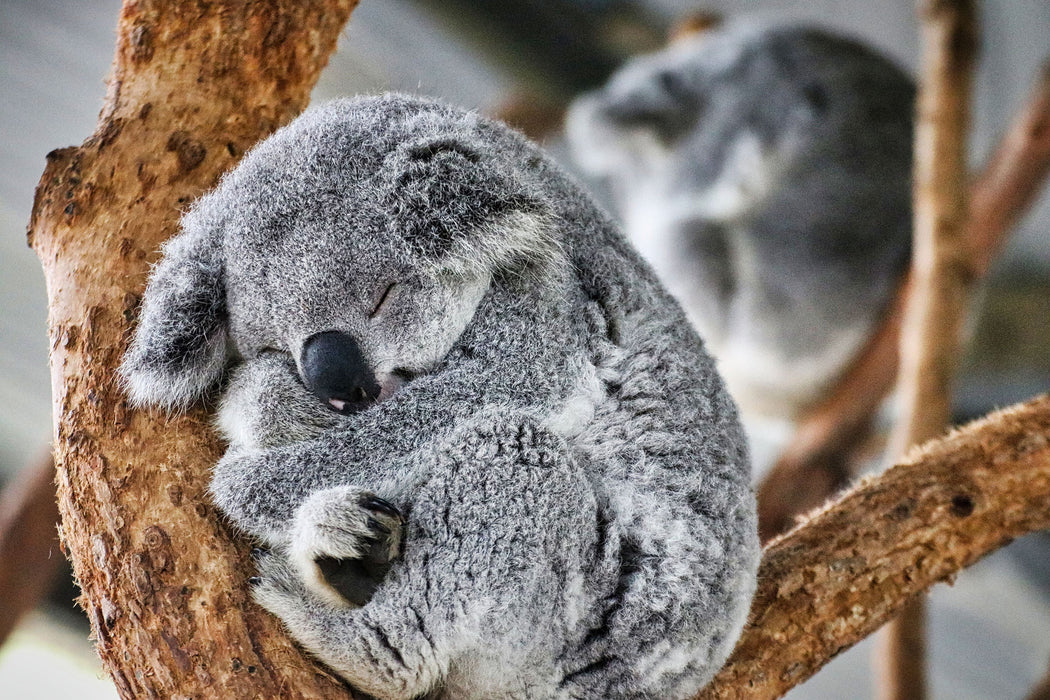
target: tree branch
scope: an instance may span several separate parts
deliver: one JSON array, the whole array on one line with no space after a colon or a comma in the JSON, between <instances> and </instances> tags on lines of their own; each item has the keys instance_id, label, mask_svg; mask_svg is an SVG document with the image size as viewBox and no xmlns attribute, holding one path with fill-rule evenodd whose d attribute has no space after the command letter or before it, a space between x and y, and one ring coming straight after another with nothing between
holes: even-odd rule
<instances>
[{"instance_id":1,"label":"tree branch","mask_svg":"<svg viewBox=\"0 0 1050 700\"><path fill-rule=\"evenodd\" d=\"M971 188L970 214L967 235L973 254L973 274L977 277L984 276L1004 242L1007 234L1036 198L1050 170L1050 59L1042 65L1027 101L1015 117L999 144L993 156Z\"/></svg>"},{"instance_id":2,"label":"tree branch","mask_svg":"<svg viewBox=\"0 0 1050 700\"><path fill-rule=\"evenodd\" d=\"M53 460L48 452L19 472L15 480L3 492L0 502L0 645L5 640L24 614L33 607L47 594L59 572L65 569L63 556L60 552L57 531L59 516L55 495Z\"/></svg>"},{"instance_id":3,"label":"tree branch","mask_svg":"<svg viewBox=\"0 0 1050 700\"><path fill-rule=\"evenodd\" d=\"M160 0L128 0L121 11L115 60L97 130L81 147L52 151L36 194L28 238L43 263L48 289L58 491L63 540L84 593L80 602L90 618L99 655L122 697L284 697L325 698L348 697L345 687L303 656L279 628L278 622L250 602L245 581L251 570L245 546L226 529L206 498L208 472L222 451L203 411L173 418L129 409L116 374L149 267L161 242L176 231L180 212L230 168L246 149L300 112L352 9L354 0L189 3Z\"/></svg>"},{"instance_id":4,"label":"tree branch","mask_svg":"<svg viewBox=\"0 0 1050 700\"><path fill-rule=\"evenodd\" d=\"M801 525L767 545L759 572L759 585L748 624L729 662L696 700L736 698L754 700L775 699L811 676L833 657L870 634L894 616L905 603L1018 536L1050 526L1050 395L996 413L911 452L907 458L876 477L866 478L835 501L810 515Z\"/></svg>"},{"instance_id":5,"label":"tree branch","mask_svg":"<svg viewBox=\"0 0 1050 700\"><path fill-rule=\"evenodd\" d=\"M818 506L847 485L853 474L851 455L867 437L875 413L896 379L899 355L900 325L912 284L905 278L878 329L827 395L807 412L797 427L791 441L758 487L759 534L764 543L791 528L797 515Z\"/></svg>"},{"instance_id":6,"label":"tree branch","mask_svg":"<svg viewBox=\"0 0 1050 700\"><path fill-rule=\"evenodd\" d=\"M967 240L967 146L977 42L976 0L919 0L922 55L916 113L913 186L914 230L910 273L911 286L901 323L898 386L900 414L888 440L887 453L892 457L902 455L911 447L943 434L951 419L951 386L961 354L962 331L973 285L973 256ZM917 598L880 634L876 654L880 671L877 682L877 696L883 700L923 700L926 696L925 647L925 604Z\"/></svg>"}]
</instances>

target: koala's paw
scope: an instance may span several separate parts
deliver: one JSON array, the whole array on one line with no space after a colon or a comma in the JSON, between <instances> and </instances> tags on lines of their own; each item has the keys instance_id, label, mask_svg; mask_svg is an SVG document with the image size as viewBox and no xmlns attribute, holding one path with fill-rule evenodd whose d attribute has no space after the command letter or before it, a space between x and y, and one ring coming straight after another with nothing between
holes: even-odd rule
<instances>
[{"instance_id":1,"label":"koala's paw","mask_svg":"<svg viewBox=\"0 0 1050 700\"><path fill-rule=\"evenodd\" d=\"M289 551L291 561L307 587L315 594L335 606L365 606L401 552L404 530L404 517L395 506L370 492L352 487L335 487L315 493L300 506L296 514Z\"/></svg>"},{"instance_id":2,"label":"koala's paw","mask_svg":"<svg viewBox=\"0 0 1050 700\"><path fill-rule=\"evenodd\" d=\"M284 557L267 549L255 549L252 554L257 574L249 580L252 596L255 601L270 612L284 619L298 612L312 597L296 571Z\"/></svg>"}]
</instances>

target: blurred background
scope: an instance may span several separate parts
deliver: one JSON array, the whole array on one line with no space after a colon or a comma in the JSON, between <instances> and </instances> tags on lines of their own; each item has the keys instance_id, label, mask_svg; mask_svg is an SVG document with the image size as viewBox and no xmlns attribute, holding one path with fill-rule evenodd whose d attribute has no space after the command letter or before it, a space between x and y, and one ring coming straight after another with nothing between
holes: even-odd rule
<instances>
[{"instance_id":1,"label":"blurred background","mask_svg":"<svg viewBox=\"0 0 1050 700\"><path fill-rule=\"evenodd\" d=\"M710 0L702 5L676 0L361 0L330 64L314 92L314 100L387 89L426 94L481 111L512 116L533 130L547 132L544 143L559 159L566 153L555 123L559 108L580 91L599 86L625 58L663 46L668 29L683 13L709 9L732 19L746 15L773 21L817 23L866 41L914 73L919 48L913 2L896 0ZM47 363L46 298L40 266L24 240L34 192L48 150L80 143L92 132L103 100L120 4L119 0L0 0L0 483L7 482L47 449L50 432L50 387ZM1019 542L963 573L953 587L938 586L932 600L932 685L936 698L1021 698L1044 671L1050 654L1050 552L1037 535ZM988 284L958 387L956 415L968 418L1048 390L1050 383L1050 199L1045 192L1014 233ZM1042 60L1050 54L1050 4L1043 0L988 0L980 3L981 54L977 76L970 162L976 167L983 163L1027 93ZM26 620L0 654L0 696L47 699L75 692L81 697L116 697L94 664L86 623L75 613L70 585L54 593L46 607ZM869 662L865 644L841 656L810 682L790 694L792 698L862 698L870 696Z\"/></svg>"}]
</instances>

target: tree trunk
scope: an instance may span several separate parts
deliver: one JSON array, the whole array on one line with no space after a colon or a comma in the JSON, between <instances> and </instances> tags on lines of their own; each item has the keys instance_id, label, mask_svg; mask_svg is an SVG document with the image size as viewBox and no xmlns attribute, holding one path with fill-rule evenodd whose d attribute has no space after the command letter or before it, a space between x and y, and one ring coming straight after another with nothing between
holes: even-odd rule
<instances>
[{"instance_id":1,"label":"tree trunk","mask_svg":"<svg viewBox=\"0 0 1050 700\"><path fill-rule=\"evenodd\" d=\"M90 619L99 655L123 698L332 698L348 696L348 689L301 654L271 617L250 601L245 580L251 573L247 544L226 528L205 495L209 470L222 451L203 411L180 417L130 409L115 373L136 315L149 264L156 260L159 245L177 230L179 215L251 146L302 110L354 4L354 0L176 2L172 0L126 0L120 16L115 60L96 132L80 147L52 151L36 194L28 239L42 261L48 288L56 463L62 539L83 592L81 603Z\"/></svg>"},{"instance_id":2,"label":"tree trunk","mask_svg":"<svg viewBox=\"0 0 1050 700\"><path fill-rule=\"evenodd\" d=\"M940 581L951 581L957 572L1020 535L1050 527L1050 396L999 412L911 452L908 458L878 476L865 479L795 529L767 544L758 576L759 585L747 626L728 663L696 700L730 699L766 700L778 697L810 677L832 658L886 623L906 604Z\"/></svg>"}]
</instances>

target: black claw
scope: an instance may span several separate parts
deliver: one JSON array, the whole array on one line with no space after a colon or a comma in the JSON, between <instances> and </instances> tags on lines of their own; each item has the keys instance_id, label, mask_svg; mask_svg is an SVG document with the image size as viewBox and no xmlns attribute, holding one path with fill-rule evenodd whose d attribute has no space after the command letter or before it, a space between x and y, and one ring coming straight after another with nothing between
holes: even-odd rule
<instances>
[{"instance_id":1,"label":"black claw","mask_svg":"<svg viewBox=\"0 0 1050 700\"><path fill-rule=\"evenodd\" d=\"M363 499L361 503L362 507L388 515L393 517L402 518L401 511L395 506L389 502L377 496L373 496Z\"/></svg>"}]
</instances>

